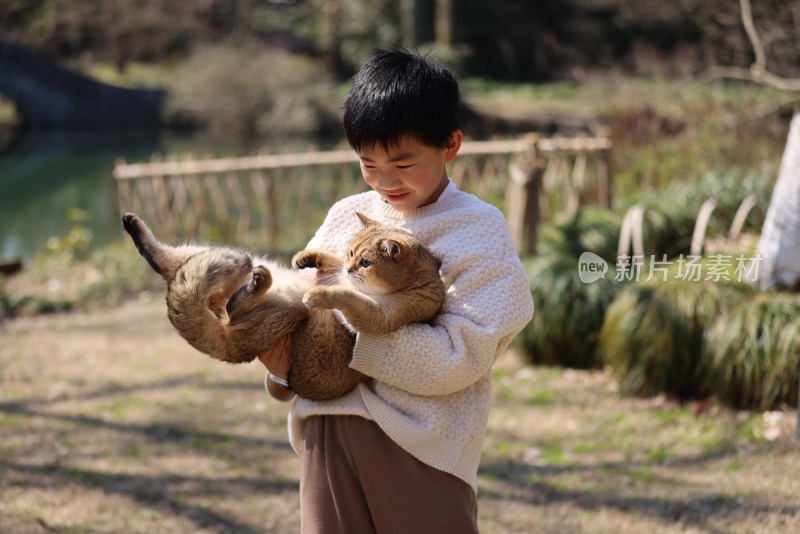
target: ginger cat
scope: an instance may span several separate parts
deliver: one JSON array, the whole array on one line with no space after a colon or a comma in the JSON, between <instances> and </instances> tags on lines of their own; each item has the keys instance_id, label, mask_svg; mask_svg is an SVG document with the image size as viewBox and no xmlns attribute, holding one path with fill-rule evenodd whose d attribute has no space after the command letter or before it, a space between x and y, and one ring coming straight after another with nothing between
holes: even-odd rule
<instances>
[{"instance_id":1,"label":"ginger cat","mask_svg":"<svg viewBox=\"0 0 800 534\"><path fill-rule=\"evenodd\" d=\"M356 332L385 333L410 322L431 320L439 310L444 297L444 287L439 274L440 263L427 247L406 230L384 225L357 213L365 227L351 239L345 260L319 249L299 252L291 261L296 268L319 268L330 274L331 281L342 281L341 285L315 285L310 277L262 257L253 257L243 251L229 247L184 245L175 247L160 243L141 219L131 212L122 217L123 228L130 234L138 251L166 281L168 317L181 336L198 350L220 360L236 363L251 361L286 335L292 334L292 366L289 375L289 385L299 396L313 400L332 399L347 392L368 377L349 367Z\"/></svg>"}]
</instances>

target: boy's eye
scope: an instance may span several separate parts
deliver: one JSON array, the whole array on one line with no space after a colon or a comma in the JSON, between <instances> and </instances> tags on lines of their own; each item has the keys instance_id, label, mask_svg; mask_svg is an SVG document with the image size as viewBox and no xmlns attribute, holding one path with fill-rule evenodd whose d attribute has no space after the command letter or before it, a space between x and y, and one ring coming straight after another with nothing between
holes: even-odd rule
<instances>
[{"instance_id":1,"label":"boy's eye","mask_svg":"<svg viewBox=\"0 0 800 534\"><path fill-rule=\"evenodd\" d=\"M410 168L414 165L408 164L406 165L398 165L397 168L401 170L405 170Z\"/></svg>"},{"instance_id":2,"label":"boy's eye","mask_svg":"<svg viewBox=\"0 0 800 534\"><path fill-rule=\"evenodd\" d=\"M371 261L367 259L362 259L360 263L361 266L365 268L369 267L371 265Z\"/></svg>"}]
</instances>

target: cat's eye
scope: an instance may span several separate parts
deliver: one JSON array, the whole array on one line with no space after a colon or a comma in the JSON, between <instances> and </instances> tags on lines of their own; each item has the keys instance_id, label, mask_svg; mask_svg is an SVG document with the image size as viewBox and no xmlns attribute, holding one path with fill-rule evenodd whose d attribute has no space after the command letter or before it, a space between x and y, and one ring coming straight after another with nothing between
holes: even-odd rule
<instances>
[{"instance_id":1,"label":"cat's eye","mask_svg":"<svg viewBox=\"0 0 800 534\"><path fill-rule=\"evenodd\" d=\"M360 263L361 266L365 268L369 267L371 265L371 261L367 259L362 259Z\"/></svg>"},{"instance_id":2,"label":"cat's eye","mask_svg":"<svg viewBox=\"0 0 800 534\"><path fill-rule=\"evenodd\" d=\"M351 249L349 252L350 257L352 258L354 255L353 251Z\"/></svg>"}]
</instances>

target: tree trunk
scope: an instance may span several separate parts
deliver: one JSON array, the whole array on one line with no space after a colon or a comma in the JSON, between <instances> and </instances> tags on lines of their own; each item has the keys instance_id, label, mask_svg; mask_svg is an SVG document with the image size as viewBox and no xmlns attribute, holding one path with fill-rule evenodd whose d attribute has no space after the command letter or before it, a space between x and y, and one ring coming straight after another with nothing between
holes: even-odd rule
<instances>
[{"instance_id":1,"label":"tree trunk","mask_svg":"<svg viewBox=\"0 0 800 534\"><path fill-rule=\"evenodd\" d=\"M790 289L795 290L800 289L800 112L793 117L779 173L766 216L758 246L757 253L760 262L755 280L760 290Z\"/></svg>"},{"instance_id":2,"label":"tree trunk","mask_svg":"<svg viewBox=\"0 0 800 534\"><path fill-rule=\"evenodd\" d=\"M437 45L444 50L449 50L452 46L452 5L451 0L436 0L435 25L435 36Z\"/></svg>"},{"instance_id":3,"label":"tree trunk","mask_svg":"<svg viewBox=\"0 0 800 534\"><path fill-rule=\"evenodd\" d=\"M416 44L416 22L415 18L416 4L415 0L401 0L400 4L401 12L401 23L402 43L406 46L411 46Z\"/></svg>"}]
</instances>

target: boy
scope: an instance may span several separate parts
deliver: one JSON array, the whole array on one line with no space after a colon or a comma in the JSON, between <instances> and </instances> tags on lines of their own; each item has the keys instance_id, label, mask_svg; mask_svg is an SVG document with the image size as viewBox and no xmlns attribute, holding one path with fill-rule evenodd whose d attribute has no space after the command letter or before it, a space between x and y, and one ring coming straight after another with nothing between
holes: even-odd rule
<instances>
[{"instance_id":1,"label":"boy","mask_svg":"<svg viewBox=\"0 0 800 534\"><path fill-rule=\"evenodd\" d=\"M351 366L372 378L338 399L319 403L298 397L289 416L290 441L301 457L301 524L303 533L408 533L477 532L477 473L491 399L491 367L499 354L532 317L533 305L529 285L501 211L456 188L446 174L445 164L457 155L463 135L456 125L459 91L455 78L445 67L400 50L377 51L361 68L343 104L343 124L348 141L360 158L362 175L373 190L346 198L336 203L307 247L327 249L341 256L360 225L356 211L387 224L405 227L422 239L443 262L441 272L447 291L441 311L429 324L413 323L386 335L358 335ZM287 340L260 356L268 371L267 389L275 397L286 401L294 395L279 384L290 368Z\"/></svg>"}]
</instances>

